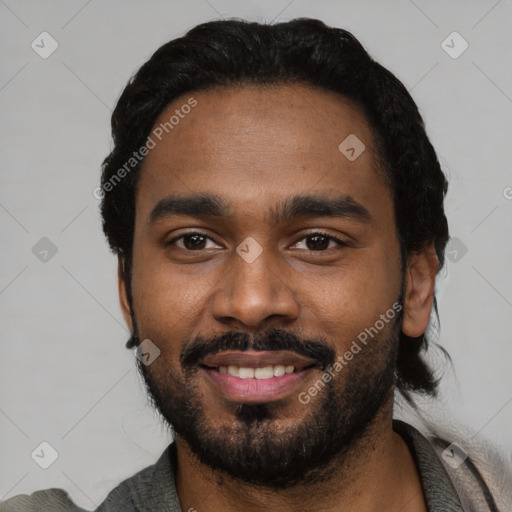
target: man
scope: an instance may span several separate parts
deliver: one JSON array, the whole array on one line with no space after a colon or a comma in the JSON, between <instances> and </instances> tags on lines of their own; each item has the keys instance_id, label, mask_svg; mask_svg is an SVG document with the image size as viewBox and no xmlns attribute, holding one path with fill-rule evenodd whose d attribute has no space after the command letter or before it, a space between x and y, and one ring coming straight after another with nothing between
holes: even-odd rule
<instances>
[{"instance_id":1,"label":"man","mask_svg":"<svg viewBox=\"0 0 512 512\"><path fill-rule=\"evenodd\" d=\"M414 405L414 393L435 396L438 382L424 358L427 328L435 302L435 283L449 235L442 203L448 187L416 106L403 84L370 57L352 34L314 20L301 19L274 25L229 21L206 23L160 48L125 88L112 117L114 148L104 163L101 189L104 232L119 261L119 289L122 311L133 335L126 346L137 347L138 365L154 403L176 437L158 461L114 489L97 511L376 511L441 512L471 510L511 510L507 496L511 476L503 465L497 471L467 454L470 448L436 436L426 437L409 424L392 419L395 390ZM78 510L63 491L49 490L7 500L2 510Z\"/></svg>"}]
</instances>

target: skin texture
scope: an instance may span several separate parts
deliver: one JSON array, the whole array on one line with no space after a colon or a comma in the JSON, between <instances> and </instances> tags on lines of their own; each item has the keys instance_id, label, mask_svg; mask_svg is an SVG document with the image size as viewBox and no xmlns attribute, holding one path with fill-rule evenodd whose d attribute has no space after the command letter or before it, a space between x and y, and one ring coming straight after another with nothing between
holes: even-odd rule
<instances>
[{"instance_id":1,"label":"skin texture","mask_svg":"<svg viewBox=\"0 0 512 512\"><path fill-rule=\"evenodd\" d=\"M373 324L399 297L404 278L403 333L416 338L426 330L431 310L438 262L432 245L408 257L405 277L401 274L399 241L396 230L391 192L378 169L371 132L359 107L335 94L300 85L285 85L271 88L252 86L196 92L197 105L147 155L137 189L132 275L133 302L140 339L158 340L161 355L148 369L156 384L162 386L170 371L183 378L179 352L196 336L210 337L233 331L254 335L275 327L325 342L338 356L345 353L359 333ZM199 511L234 510L339 510L342 502L344 511L426 510L420 484L412 457L402 439L392 431L392 398L391 394L361 439L332 463L324 480L279 491L252 486L202 465L185 441L177 436L178 460L177 485L183 511L193 507ZM349 196L371 213L371 222L323 216L293 218L274 225L268 222L269 213L288 198L305 193L325 198ZM201 193L219 195L230 208L224 217L166 215L151 223L150 215L156 204L169 195L186 196ZM201 371L190 376L212 432L228 432L236 420L235 409L223 399ZM283 433L306 420L321 402L321 392L306 406L297 400L296 393L275 407L272 428ZM352 132L367 148L355 161L349 161L337 147ZM263 249L260 257L248 264L235 250L246 237L253 237ZM331 241L323 250L312 250L305 237L321 232L346 242L346 246ZM170 244L178 236L193 232L209 236L201 250L186 250L183 239ZM384 364L385 354L368 350L356 355L350 365L363 368L372 354L377 369ZM125 281L120 270L119 287L122 310L128 325L134 330ZM156 124L166 120L187 101L188 96L170 104ZM323 373L315 368L297 391L306 391ZM391 323L382 330L383 340L391 340ZM343 371L333 385L343 391Z\"/></svg>"}]
</instances>

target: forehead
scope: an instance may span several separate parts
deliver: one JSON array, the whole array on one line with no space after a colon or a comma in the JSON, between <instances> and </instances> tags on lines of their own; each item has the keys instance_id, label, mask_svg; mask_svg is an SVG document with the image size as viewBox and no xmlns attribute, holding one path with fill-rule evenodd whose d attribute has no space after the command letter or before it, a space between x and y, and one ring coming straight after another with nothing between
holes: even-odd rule
<instances>
[{"instance_id":1,"label":"forehead","mask_svg":"<svg viewBox=\"0 0 512 512\"><path fill-rule=\"evenodd\" d=\"M177 99L165 109L155 124L151 135L156 145L145 158L139 182L137 198L137 210L149 208L167 195L215 192L233 200L257 200L260 204L287 193L316 193L328 195L331 190L352 196L356 194L361 202L375 203L377 193L389 200L389 191L382 176L375 153L372 133L360 108L351 101L336 94L304 85L296 85L226 87L194 92ZM194 108L184 107L195 103Z\"/></svg>"}]
</instances>

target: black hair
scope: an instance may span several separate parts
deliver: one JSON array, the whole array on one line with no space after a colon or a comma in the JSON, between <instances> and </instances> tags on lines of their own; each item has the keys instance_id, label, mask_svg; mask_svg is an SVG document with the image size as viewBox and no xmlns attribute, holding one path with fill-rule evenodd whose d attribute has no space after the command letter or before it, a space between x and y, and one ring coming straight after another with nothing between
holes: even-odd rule
<instances>
[{"instance_id":1,"label":"black hair","mask_svg":"<svg viewBox=\"0 0 512 512\"><path fill-rule=\"evenodd\" d=\"M433 148L427 136L423 120L414 101L403 84L389 71L371 58L357 39L347 30L329 27L320 20L302 18L276 24L265 24L237 19L214 21L198 25L183 36L162 45L131 79L121 95L112 116L113 149L104 161L101 185L103 192L101 207L104 231L111 248L125 262L129 287L135 216L135 197L138 178L144 161L131 161L132 169L125 165L137 150L145 145L158 117L171 102L183 95L212 88L257 85L303 84L333 92L356 103L362 111L375 138L376 157L381 164L393 195L396 224L402 258L402 272L408 254L422 249L433 242L441 269L444 263L444 252L449 236L443 204L448 185ZM435 396L438 384L434 372L423 358L428 345L427 334L412 339L401 333L397 364L397 389L410 401L410 391ZM438 317L437 301L434 296L434 309Z\"/></svg>"}]
</instances>

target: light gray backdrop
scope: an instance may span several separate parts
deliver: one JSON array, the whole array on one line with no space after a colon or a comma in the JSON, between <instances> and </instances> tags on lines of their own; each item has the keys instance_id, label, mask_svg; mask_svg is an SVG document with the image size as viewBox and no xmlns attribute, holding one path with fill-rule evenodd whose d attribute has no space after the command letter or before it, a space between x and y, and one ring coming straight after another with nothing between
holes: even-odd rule
<instances>
[{"instance_id":1,"label":"light gray backdrop","mask_svg":"<svg viewBox=\"0 0 512 512\"><path fill-rule=\"evenodd\" d=\"M431 138L451 183L446 206L452 237L446 268L438 283L442 343L454 358L455 372L446 367L440 402L429 406L448 413L492 441L510 459L512 444L512 320L511 226L512 202L511 145L512 79L512 4L510 0L452 1L401 0L387 1L282 0L98 1L72 1L0 0L0 22L2 65L0 70L1 150L0 220L2 232L2 264L0 270L1 355L0 400L0 498L50 487L64 487L82 507L92 508L122 479L155 461L169 440L148 405L131 353L123 347L128 335L118 305L114 259L104 242L94 190L98 183L101 161L110 150L110 112L130 75L162 44L204 21L235 16L258 20L285 20L302 16L315 17L353 32L376 59L396 73L418 102Z\"/></svg>"}]
</instances>

